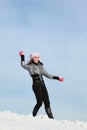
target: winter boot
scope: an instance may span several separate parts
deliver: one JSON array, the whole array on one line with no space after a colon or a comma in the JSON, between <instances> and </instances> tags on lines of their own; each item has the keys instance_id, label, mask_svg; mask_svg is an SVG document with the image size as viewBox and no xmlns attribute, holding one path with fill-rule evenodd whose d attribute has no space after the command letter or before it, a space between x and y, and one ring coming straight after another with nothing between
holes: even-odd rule
<instances>
[{"instance_id":1,"label":"winter boot","mask_svg":"<svg viewBox=\"0 0 87 130\"><path fill-rule=\"evenodd\" d=\"M54 118L50 107L49 108L45 108L47 114L49 118Z\"/></svg>"},{"instance_id":2,"label":"winter boot","mask_svg":"<svg viewBox=\"0 0 87 130\"><path fill-rule=\"evenodd\" d=\"M33 116L37 116L36 115L38 111L38 108L36 107L34 107L32 114Z\"/></svg>"}]
</instances>

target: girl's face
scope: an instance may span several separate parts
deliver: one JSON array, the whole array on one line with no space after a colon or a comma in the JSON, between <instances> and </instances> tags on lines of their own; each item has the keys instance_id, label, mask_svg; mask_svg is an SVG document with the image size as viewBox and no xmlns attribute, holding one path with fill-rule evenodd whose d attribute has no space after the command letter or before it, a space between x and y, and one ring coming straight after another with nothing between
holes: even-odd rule
<instances>
[{"instance_id":1,"label":"girl's face","mask_svg":"<svg viewBox=\"0 0 87 130\"><path fill-rule=\"evenodd\" d=\"M35 56L33 59L34 62L37 63L38 63L39 59L39 56Z\"/></svg>"}]
</instances>

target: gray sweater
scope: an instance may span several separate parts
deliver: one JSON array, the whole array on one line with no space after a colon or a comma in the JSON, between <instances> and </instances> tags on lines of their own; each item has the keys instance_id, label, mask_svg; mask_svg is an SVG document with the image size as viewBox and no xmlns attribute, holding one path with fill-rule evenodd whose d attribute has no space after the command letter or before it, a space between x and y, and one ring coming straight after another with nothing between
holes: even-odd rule
<instances>
[{"instance_id":1,"label":"gray sweater","mask_svg":"<svg viewBox=\"0 0 87 130\"><path fill-rule=\"evenodd\" d=\"M36 63L29 64L29 65L24 62L26 61L21 61L21 65L24 69L28 70L29 73L32 78L32 75L38 74L39 75L42 77L43 75L47 77L48 78L53 79L55 77L51 75L46 71L41 63L35 64ZM42 79L43 81L43 78Z\"/></svg>"}]
</instances>

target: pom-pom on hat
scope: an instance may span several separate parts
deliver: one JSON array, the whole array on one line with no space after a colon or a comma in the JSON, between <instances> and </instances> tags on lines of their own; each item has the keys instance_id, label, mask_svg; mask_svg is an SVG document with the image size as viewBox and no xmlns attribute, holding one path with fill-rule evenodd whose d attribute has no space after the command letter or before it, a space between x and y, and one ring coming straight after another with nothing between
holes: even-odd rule
<instances>
[{"instance_id":1,"label":"pom-pom on hat","mask_svg":"<svg viewBox=\"0 0 87 130\"><path fill-rule=\"evenodd\" d=\"M39 57L39 54L36 52L34 52L30 54L30 59L32 59L36 56L37 57Z\"/></svg>"}]
</instances>

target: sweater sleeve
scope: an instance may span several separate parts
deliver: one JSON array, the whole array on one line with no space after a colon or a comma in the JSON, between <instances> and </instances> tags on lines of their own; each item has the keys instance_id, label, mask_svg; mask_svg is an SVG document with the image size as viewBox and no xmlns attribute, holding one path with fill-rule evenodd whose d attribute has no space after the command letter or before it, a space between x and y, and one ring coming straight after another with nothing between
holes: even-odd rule
<instances>
[{"instance_id":1,"label":"sweater sleeve","mask_svg":"<svg viewBox=\"0 0 87 130\"><path fill-rule=\"evenodd\" d=\"M28 70L29 73L32 78L32 75L34 75L33 68L32 66L26 64L25 61L21 61L21 65L24 69Z\"/></svg>"},{"instance_id":2,"label":"sweater sleeve","mask_svg":"<svg viewBox=\"0 0 87 130\"><path fill-rule=\"evenodd\" d=\"M25 61L21 61L21 65L24 69L29 70L29 65L26 64Z\"/></svg>"},{"instance_id":3,"label":"sweater sleeve","mask_svg":"<svg viewBox=\"0 0 87 130\"><path fill-rule=\"evenodd\" d=\"M60 80L59 79L59 77L58 76L54 76L50 74L43 68L44 72L44 76L45 76L50 79Z\"/></svg>"},{"instance_id":4,"label":"sweater sleeve","mask_svg":"<svg viewBox=\"0 0 87 130\"><path fill-rule=\"evenodd\" d=\"M53 79L58 80L59 80L59 77L57 76L53 76Z\"/></svg>"},{"instance_id":5,"label":"sweater sleeve","mask_svg":"<svg viewBox=\"0 0 87 130\"><path fill-rule=\"evenodd\" d=\"M29 68L29 67L25 62L25 56L23 55L21 55L21 65L24 69L28 70Z\"/></svg>"},{"instance_id":6,"label":"sweater sleeve","mask_svg":"<svg viewBox=\"0 0 87 130\"><path fill-rule=\"evenodd\" d=\"M48 78L51 79L53 79L53 76L50 74L43 68L43 75Z\"/></svg>"},{"instance_id":7,"label":"sweater sleeve","mask_svg":"<svg viewBox=\"0 0 87 130\"><path fill-rule=\"evenodd\" d=\"M44 76L45 76L50 79L54 79L52 78L54 77L45 70L44 71Z\"/></svg>"}]
</instances>

